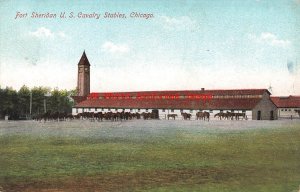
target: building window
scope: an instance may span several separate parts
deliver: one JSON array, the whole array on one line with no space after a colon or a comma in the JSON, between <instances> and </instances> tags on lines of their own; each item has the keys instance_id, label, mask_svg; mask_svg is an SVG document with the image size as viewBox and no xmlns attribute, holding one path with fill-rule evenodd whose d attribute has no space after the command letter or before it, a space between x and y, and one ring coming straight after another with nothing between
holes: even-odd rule
<instances>
[{"instance_id":1,"label":"building window","mask_svg":"<svg viewBox=\"0 0 300 192\"><path fill-rule=\"evenodd\" d=\"M140 109L138 109L138 112L140 112Z\"/></svg>"},{"instance_id":2,"label":"building window","mask_svg":"<svg viewBox=\"0 0 300 192\"><path fill-rule=\"evenodd\" d=\"M130 112L134 111L132 110L134 109L130 109Z\"/></svg>"},{"instance_id":3,"label":"building window","mask_svg":"<svg viewBox=\"0 0 300 192\"><path fill-rule=\"evenodd\" d=\"M102 108L102 111L104 111L104 108Z\"/></svg>"},{"instance_id":4,"label":"building window","mask_svg":"<svg viewBox=\"0 0 300 192\"><path fill-rule=\"evenodd\" d=\"M84 108L82 108L82 112L84 112Z\"/></svg>"},{"instance_id":5,"label":"building window","mask_svg":"<svg viewBox=\"0 0 300 192\"><path fill-rule=\"evenodd\" d=\"M288 110L291 111L291 109Z\"/></svg>"},{"instance_id":6,"label":"building window","mask_svg":"<svg viewBox=\"0 0 300 192\"><path fill-rule=\"evenodd\" d=\"M190 113L193 113L193 110L190 110Z\"/></svg>"},{"instance_id":7,"label":"building window","mask_svg":"<svg viewBox=\"0 0 300 192\"><path fill-rule=\"evenodd\" d=\"M183 109L181 109L180 112L183 113Z\"/></svg>"},{"instance_id":8,"label":"building window","mask_svg":"<svg viewBox=\"0 0 300 192\"><path fill-rule=\"evenodd\" d=\"M284 109L281 109L281 111L284 111Z\"/></svg>"},{"instance_id":9,"label":"building window","mask_svg":"<svg viewBox=\"0 0 300 192\"><path fill-rule=\"evenodd\" d=\"M223 110L220 110L220 112L223 112Z\"/></svg>"},{"instance_id":10,"label":"building window","mask_svg":"<svg viewBox=\"0 0 300 192\"><path fill-rule=\"evenodd\" d=\"M287 109L284 110L287 111Z\"/></svg>"},{"instance_id":11,"label":"building window","mask_svg":"<svg viewBox=\"0 0 300 192\"><path fill-rule=\"evenodd\" d=\"M114 110L117 111L117 109Z\"/></svg>"},{"instance_id":12,"label":"building window","mask_svg":"<svg viewBox=\"0 0 300 192\"><path fill-rule=\"evenodd\" d=\"M209 110L209 113L213 113L213 110Z\"/></svg>"},{"instance_id":13,"label":"building window","mask_svg":"<svg viewBox=\"0 0 300 192\"><path fill-rule=\"evenodd\" d=\"M242 110L242 113L245 113L246 111L247 110Z\"/></svg>"},{"instance_id":14,"label":"building window","mask_svg":"<svg viewBox=\"0 0 300 192\"><path fill-rule=\"evenodd\" d=\"M234 112L234 110L231 110L231 112Z\"/></svg>"},{"instance_id":15,"label":"building window","mask_svg":"<svg viewBox=\"0 0 300 192\"><path fill-rule=\"evenodd\" d=\"M171 109L171 112L174 112L174 109Z\"/></svg>"},{"instance_id":16,"label":"building window","mask_svg":"<svg viewBox=\"0 0 300 192\"><path fill-rule=\"evenodd\" d=\"M97 111L97 108L95 108L95 111Z\"/></svg>"},{"instance_id":17,"label":"building window","mask_svg":"<svg viewBox=\"0 0 300 192\"><path fill-rule=\"evenodd\" d=\"M78 113L78 108L76 108L76 113Z\"/></svg>"},{"instance_id":18,"label":"building window","mask_svg":"<svg viewBox=\"0 0 300 192\"><path fill-rule=\"evenodd\" d=\"M108 111L111 111L110 107L109 109L108 107Z\"/></svg>"},{"instance_id":19,"label":"building window","mask_svg":"<svg viewBox=\"0 0 300 192\"><path fill-rule=\"evenodd\" d=\"M202 110L200 109L197 111L202 112Z\"/></svg>"},{"instance_id":20,"label":"building window","mask_svg":"<svg viewBox=\"0 0 300 192\"><path fill-rule=\"evenodd\" d=\"M162 109L162 112L165 112L165 109Z\"/></svg>"}]
</instances>

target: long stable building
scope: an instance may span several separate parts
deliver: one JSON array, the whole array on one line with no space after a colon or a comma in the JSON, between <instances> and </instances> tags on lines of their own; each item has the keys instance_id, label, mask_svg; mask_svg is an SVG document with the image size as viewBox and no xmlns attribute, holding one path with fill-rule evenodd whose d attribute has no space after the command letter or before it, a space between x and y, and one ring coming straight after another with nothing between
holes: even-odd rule
<instances>
[{"instance_id":1,"label":"long stable building","mask_svg":"<svg viewBox=\"0 0 300 192\"><path fill-rule=\"evenodd\" d=\"M291 119L300 117L300 96L291 96L291 95L289 96L271 97L271 100L274 102L278 109L278 117L281 118L291 118Z\"/></svg>"},{"instance_id":2,"label":"long stable building","mask_svg":"<svg viewBox=\"0 0 300 192\"><path fill-rule=\"evenodd\" d=\"M194 118L198 111L205 111L210 112L212 116L219 112L245 112L249 119L258 120L270 120L277 119L277 107L270 98L270 92L266 89L246 89L224 90L207 90L203 89L199 90L171 91L150 91L134 92L94 93L89 94L90 92L90 64L85 53L84 52L78 64L78 79L77 88L78 95L73 97L76 103L71 113L76 114L84 112L121 112L121 111L138 113L149 112L153 112L157 113L158 117L162 119L166 118L166 114L177 114L179 118L182 112L191 113Z\"/></svg>"}]
</instances>

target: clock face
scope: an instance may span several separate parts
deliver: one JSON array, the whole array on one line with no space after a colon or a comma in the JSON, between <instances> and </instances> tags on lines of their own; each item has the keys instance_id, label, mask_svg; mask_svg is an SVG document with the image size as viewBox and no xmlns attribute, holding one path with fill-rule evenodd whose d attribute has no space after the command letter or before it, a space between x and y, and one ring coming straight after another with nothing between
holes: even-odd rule
<instances>
[{"instance_id":1,"label":"clock face","mask_svg":"<svg viewBox=\"0 0 300 192\"><path fill-rule=\"evenodd\" d=\"M85 68L85 71L88 71L88 68Z\"/></svg>"}]
</instances>

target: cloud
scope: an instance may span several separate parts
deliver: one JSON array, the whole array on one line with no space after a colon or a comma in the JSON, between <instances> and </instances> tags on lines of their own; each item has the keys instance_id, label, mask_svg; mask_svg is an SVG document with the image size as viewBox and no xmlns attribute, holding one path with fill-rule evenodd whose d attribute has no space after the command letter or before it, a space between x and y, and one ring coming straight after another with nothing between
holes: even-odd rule
<instances>
[{"instance_id":1,"label":"cloud","mask_svg":"<svg viewBox=\"0 0 300 192\"><path fill-rule=\"evenodd\" d=\"M275 47L287 48L288 47L292 44L291 43L289 40L284 40L280 39L275 35L269 32L264 32L259 36L258 36L251 34L247 37L255 42L261 44L266 44Z\"/></svg>"},{"instance_id":2,"label":"cloud","mask_svg":"<svg viewBox=\"0 0 300 192\"><path fill-rule=\"evenodd\" d=\"M130 49L129 49L128 45L124 44L116 44L110 41L106 41L102 46L102 48L101 46L102 51L112 53L125 53L129 52Z\"/></svg>"},{"instance_id":3,"label":"cloud","mask_svg":"<svg viewBox=\"0 0 300 192\"><path fill-rule=\"evenodd\" d=\"M58 36L62 38L67 38L67 36L63 31L62 33L61 31L57 33Z\"/></svg>"},{"instance_id":4,"label":"cloud","mask_svg":"<svg viewBox=\"0 0 300 192\"><path fill-rule=\"evenodd\" d=\"M161 24L166 28L170 30L193 30L197 29L198 25L196 21L187 16L176 17L160 16Z\"/></svg>"},{"instance_id":5,"label":"cloud","mask_svg":"<svg viewBox=\"0 0 300 192\"><path fill-rule=\"evenodd\" d=\"M29 32L29 34L36 37L41 38L45 37L46 38L53 38L54 36L55 35L51 32L52 31L44 27L42 27L38 28L35 32Z\"/></svg>"},{"instance_id":6,"label":"cloud","mask_svg":"<svg viewBox=\"0 0 300 192\"><path fill-rule=\"evenodd\" d=\"M44 27L42 27L38 28L36 31L32 32L29 32L30 35L38 38L51 39L52 39L56 37L64 38L68 38L68 37L64 32L60 31L56 33L51 31L51 30Z\"/></svg>"}]
</instances>

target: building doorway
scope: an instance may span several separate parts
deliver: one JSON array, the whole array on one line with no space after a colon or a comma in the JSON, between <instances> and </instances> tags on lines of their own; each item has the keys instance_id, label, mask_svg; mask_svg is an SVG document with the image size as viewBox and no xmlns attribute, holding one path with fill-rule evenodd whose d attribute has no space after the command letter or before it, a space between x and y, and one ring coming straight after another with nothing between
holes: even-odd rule
<instances>
[{"instance_id":1,"label":"building doorway","mask_svg":"<svg viewBox=\"0 0 300 192\"><path fill-rule=\"evenodd\" d=\"M261 111L258 111L257 114L257 120L261 120Z\"/></svg>"},{"instance_id":2,"label":"building doorway","mask_svg":"<svg viewBox=\"0 0 300 192\"><path fill-rule=\"evenodd\" d=\"M154 109L153 108L152 113L154 117L154 119L159 119L159 113L158 109Z\"/></svg>"},{"instance_id":3,"label":"building doorway","mask_svg":"<svg viewBox=\"0 0 300 192\"><path fill-rule=\"evenodd\" d=\"M272 111L274 110L270 111L270 120L274 120L274 111Z\"/></svg>"}]
</instances>

